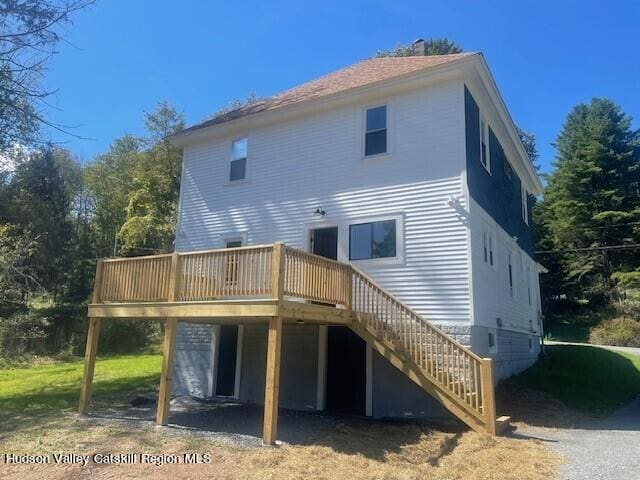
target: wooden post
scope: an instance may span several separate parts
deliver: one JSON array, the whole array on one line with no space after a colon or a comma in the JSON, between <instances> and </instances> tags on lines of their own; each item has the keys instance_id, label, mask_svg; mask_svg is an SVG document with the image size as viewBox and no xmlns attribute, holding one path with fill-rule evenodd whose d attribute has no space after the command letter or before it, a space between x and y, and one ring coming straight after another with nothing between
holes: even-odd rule
<instances>
[{"instance_id":1,"label":"wooden post","mask_svg":"<svg viewBox=\"0 0 640 480\"><path fill-rule=\"evenodd\" d=\"M171 258L171 273L169 281L169 288L167 301L170 302L179 301L181 292L182 274L181 262L181 258L179 254L174 252Z\"/></svg>"},{"instance_id":2,"label":"wooden post","mask_svg":"<svg viewBox=\"0 0 640 480\"><path fill-rule=\"evenodd\" d=\"M263 437L263 443L266 445L274 445L276 440L277 431L280 366L281 345L282 331L282 317L273 317L269 319L268 345L266 371Z\"/></svg>"},{"instance_id":3,"label":"wooden post","mask_svg":"<svg viewBox=\"0 0 640 480\"><path fill-rule=\"evenodd\" d=\"M81 385L81 392L79 406L79 413L83 414L88 411L92 393L92 388L98 344L101 318L89 318L89 322L85 355L85 360L83 378ZM103 261L102 259L97 262L91 303L95 304L100 302L103 274Z\"/></svg>"},{"instance_id":4,"label":"wooden post","mask_svg":"<svg viewBox=\"0 0 640 480\"><path fill-rule=\"evenodd\" d=\"M272 298L280 300L283 298L284 292L285 262L284 244L281 242L276 242L273 247L272 258L271 281Z\"/></svg>"},{"instance_id":5,"label":"wooden post","mask_svg":"<svg viewBox=\"0 0 640 480\"><path fill-rule=\"evenodd\" d=\"M492 358L483 358L481 365L481 378L482 396L483 414L485 418L487 433L494 435L496 434L496 416L495 395L493 373Z\"/></svg>"},{"instance_id":6,"label":"wooden post","mask_svg":"<svg viewBox=\"0 0 640 480\"><path fill-rule=\"evenodd\" d=\"M353 304L353 272L350 266L347 271L345 290L345 297L347 302L345 306L346 309L351 309Z\"/></svg>"},{"instance_id":7,"label":"wooden post","mask_svg":"<svg viewBox=\"0 0 640 480\"><path fill-rule=\"evenodd\" d=\"M173 356L174 352L177 322L177 318L167 318L165 324L165 331L163 349L162 369L159 394L157 406L156 423L159 425L166 425L168 421L170 399L172 384L173 362Z\"/></svg>"},{"instance_id":8,"label":"wooden post","mask_svg":"<svg viewBox=\"0 0 640 480\"><path fill-rule=\"evenodd\" d=\"M79 413L83 414L88 411L92 393L92 387L99 336L101 322L101 318L89 318L89 326L87 336L87 341L85 355L85 361L83 378L81 386L81 391L79 409Z\"/></svg>"}]
</instances>

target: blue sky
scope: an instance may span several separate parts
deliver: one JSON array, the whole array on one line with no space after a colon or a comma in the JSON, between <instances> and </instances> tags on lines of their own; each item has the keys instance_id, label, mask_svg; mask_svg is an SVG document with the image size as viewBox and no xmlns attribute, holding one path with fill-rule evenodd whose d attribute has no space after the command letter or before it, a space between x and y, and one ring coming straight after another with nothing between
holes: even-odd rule
<instances>
[{"instance_id":1,"label":"blue sky","mask_svg":"<svg viewBox=\"0 0 640 480\"><path fill-rule=\"evenodd\" d=\"M234 1L159 0L155 1L98 0L97 4L77 16L47 74L45 86L59 90L51 100L50 118L59 124L78 125L74 132L93 140L72 139L51 131L53 139L65 142L85 162L107 149L112 141L126 133L143 134L142 112L153 110L158 101L167 100L184 113L190 125L201 120L234 98L243 98L250 92L267 96L375 54L377 50L423 38L446 36L460 44L467 51L483 51L515 122L537 136L543 170L547 170L554 156L552 144L572 106L597 96L611 98L634 118L633 127L640 128L640 57L637 28L640 23L640 3L636 0L586 1L568 0L542 1L333 1Z\"/></svg>"}]
</instances>

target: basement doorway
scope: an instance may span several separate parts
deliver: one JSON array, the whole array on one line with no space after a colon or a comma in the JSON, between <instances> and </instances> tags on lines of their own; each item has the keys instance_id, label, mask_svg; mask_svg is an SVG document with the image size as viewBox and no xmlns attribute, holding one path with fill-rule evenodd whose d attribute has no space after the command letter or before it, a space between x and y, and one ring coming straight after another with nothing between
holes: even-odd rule
<instances>
[{"instance_id":1,"label":"basement doorway","mask_svg":"<svg viewBox=\"0 0 640 480\"><path fill-rule=\"evenodd\" d=\"M326 409L331 412L358 415L365 415L366 409L366 342L362 339L349 328L342 326L329 326L327 334Z\"/></svg>"}]
</instances>

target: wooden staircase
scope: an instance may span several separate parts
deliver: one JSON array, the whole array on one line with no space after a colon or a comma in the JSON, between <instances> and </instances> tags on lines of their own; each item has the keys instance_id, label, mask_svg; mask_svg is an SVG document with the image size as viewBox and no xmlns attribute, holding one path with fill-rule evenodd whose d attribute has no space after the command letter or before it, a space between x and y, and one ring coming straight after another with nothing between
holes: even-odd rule
<instances>
[{"instance_id":1,"label":"wooden staircase","mask_svg":"<svg viewBox=\"0 0 640 480\"><path fill-rule=\"evenodd\" d=\"M416 313L362 272L351 265L352 296L350 305L354 320L351 329L367 342L381 355L438 401L453 414L476 431L498 434L508 426L510 418L505 416L496 418L492 362L490 358L481 358Z\"/></svg>"}]
</instances>

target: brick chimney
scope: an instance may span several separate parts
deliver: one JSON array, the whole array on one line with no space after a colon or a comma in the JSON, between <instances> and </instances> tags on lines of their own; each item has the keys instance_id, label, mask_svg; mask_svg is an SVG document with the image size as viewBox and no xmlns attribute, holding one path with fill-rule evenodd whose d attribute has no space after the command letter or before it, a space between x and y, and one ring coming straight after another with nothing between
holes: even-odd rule
<instances>
[{"instance_id":1,"label":"brick chimney","mask_svg":"<svg viewBox=\"0 0 640 480\"><path fill-rule=\"evenodd\" d=\"M413 42L412 47L412 55L415 56L425 56L426 54L426 44L424 40L422 39L418 39Z\"/></svg>"}]
</instances>

